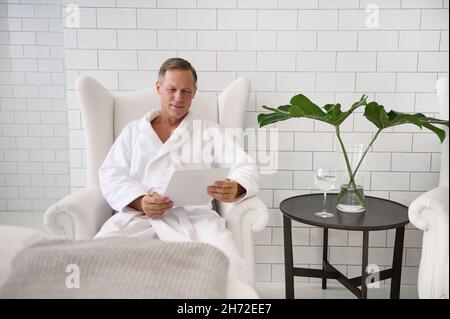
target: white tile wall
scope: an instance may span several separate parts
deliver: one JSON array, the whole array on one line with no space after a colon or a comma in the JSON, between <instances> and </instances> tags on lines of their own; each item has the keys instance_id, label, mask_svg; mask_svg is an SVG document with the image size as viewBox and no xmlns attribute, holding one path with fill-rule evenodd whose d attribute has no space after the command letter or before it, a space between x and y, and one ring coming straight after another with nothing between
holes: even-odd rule
<instances>
[{"instance_id":1,"label":"white tile wall","mask_svg":"<svg viewBox=\"0 0 450 319\"><path fill-rule=\"evenodd\" d=\"M0 87L2 87L0 95L1 131L1 137L0 196L0 224L18 224L43 230L43 212L53 203L69 193L69 157L63 154L68 153L67 126L67 113L64 101L65 95L64 55L59 54L63 48L62 1L55 1L50 5L45 2L31 2L7 1L0 17L0 30L6 37L1 49Z\"/></svg>"},{"instance_id":2,"label":"white tile wall","mask_svg":"<svg viewBox=\"0 0 450 319\"><path fill-rule=\"evenodd\" d=\"M85 182L85 156L81 118L74 90L75 78L81 74L92 75L116 93L153 85L159 65L168 57L179 56L190 60L198 70L200 91L219 92L237 76L248 76L252 82L252 92L246 121L247 125L256 127L256 117L262 105L276 106L287 103L293 94L303 92L319 105L339 101L345 109L365 93L389 109L405 112L422 112L432 116L437 114L434 84L438 77L448 73L448 0L379 0L380 24L378 29L368 29L365 24L367 0L267 0L263 1L245 0L121 0L77 1L80 7L80 28L62 30L63 10L60 0L39 3L10 0L0 6L0 159L0 220L24 223L27 217L35 222L39 220L28 213L42 212L46 205L66 194L70 185L74 189L83 187ZM311 178L313 168L339 162L338 145L332 129L325 124L303 119L297 119L275 124L280 131L279 172L262 177L260 196L270 208L270 225L254 237L257 281L283 281L282 219L278 206L281 200L293 195L309 193L315 189ZM437 183L440 160L440 143L433 134L407 126L382 133L366 159L368 193L408 204L416 197ZM347 273L357 272L360 261L360 234L353 232L332 232L330 236L330 257ZM321 256L321 230L303 225L294 230L295 262L305 266L318 266ZM406 232L404 282L416 284L421 232L412 228ZM387 267L392 251L392 234L375 231L371 236L371 259ZM369 140L375 130L358 112L341 127L346 140Z\"/></svg>"}]
</instances>

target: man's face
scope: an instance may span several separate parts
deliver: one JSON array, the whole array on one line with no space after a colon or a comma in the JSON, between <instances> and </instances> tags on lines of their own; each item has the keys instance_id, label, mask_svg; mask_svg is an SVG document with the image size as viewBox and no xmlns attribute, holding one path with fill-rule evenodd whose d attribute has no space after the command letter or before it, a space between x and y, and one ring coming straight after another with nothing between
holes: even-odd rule
<instances>
[{"instance_id":1,"label":"man's face","mask_svg":"<svg viewBox=\"0 0 450 319\"><path fill-rule=\"evenodd\" d=\"M182 119L188 112L193 98L194 98L196 90L194 86L194 80L192 72L188 70L182 70L174 69L172 70L167 70L163 80L156 83L157 92L161 99L161 111L167 114L171 119Z\"/></svg>"}]
</instances>

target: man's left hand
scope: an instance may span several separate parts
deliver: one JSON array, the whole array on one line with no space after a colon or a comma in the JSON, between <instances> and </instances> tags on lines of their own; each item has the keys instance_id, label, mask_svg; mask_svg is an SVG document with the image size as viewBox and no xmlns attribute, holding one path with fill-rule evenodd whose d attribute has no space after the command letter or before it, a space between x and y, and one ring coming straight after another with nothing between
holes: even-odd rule
<instances>
[{"instance_id":1,"label":"man's left hand","mask_svg":"<svg viewBox=\"0 0 450 319\"><path fill-rule=\"evenodd\" d=\"M215 181L214 185L208 186L207 191L210 196L217 200L224 202L232 202L246 192L245 188L243 188L240 184L233 180L227 179L223 181Z\"/></svg>"}]
</instances>

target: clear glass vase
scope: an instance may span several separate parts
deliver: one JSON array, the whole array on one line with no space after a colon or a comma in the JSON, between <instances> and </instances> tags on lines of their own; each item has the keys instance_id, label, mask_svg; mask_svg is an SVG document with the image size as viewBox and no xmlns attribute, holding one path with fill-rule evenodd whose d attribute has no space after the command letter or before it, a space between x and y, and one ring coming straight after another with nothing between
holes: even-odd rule
<instances>
[{"instance_id":1,"label":"clear glass vase","mask_svg":"<svg viewBox=\"0 0 450 319\"><path fill-rule=\"evenodd\" d=\"M337 209L342 212L351 213L360 213L365 211L364 179L365 173L364 160L361 162L365 149L363 144L354 144L346 146L346 150L348 162L345 160L345 156L343 152L340 152L341 158L341 184L340 191L338 195L338 200ZM352 179L348 166L350 166L351 171L354 175Z\"/></svg>"}]
</instances>

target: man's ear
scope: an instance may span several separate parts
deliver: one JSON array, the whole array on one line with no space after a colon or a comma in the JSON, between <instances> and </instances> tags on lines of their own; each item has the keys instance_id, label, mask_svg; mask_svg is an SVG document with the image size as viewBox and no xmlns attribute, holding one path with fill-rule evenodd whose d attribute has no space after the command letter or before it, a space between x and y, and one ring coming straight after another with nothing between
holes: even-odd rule
<instances>
[{"instance_id":1,"label":"man's ear","mask_svg":"<svg viewBox=\"0 0 450 319\"><path fill-rule=\"evenodd\" d=\"M161 84L159 80L158 80L155 85L157 94L160 95L161 95Z\"/></svg>"}]
</instances>

